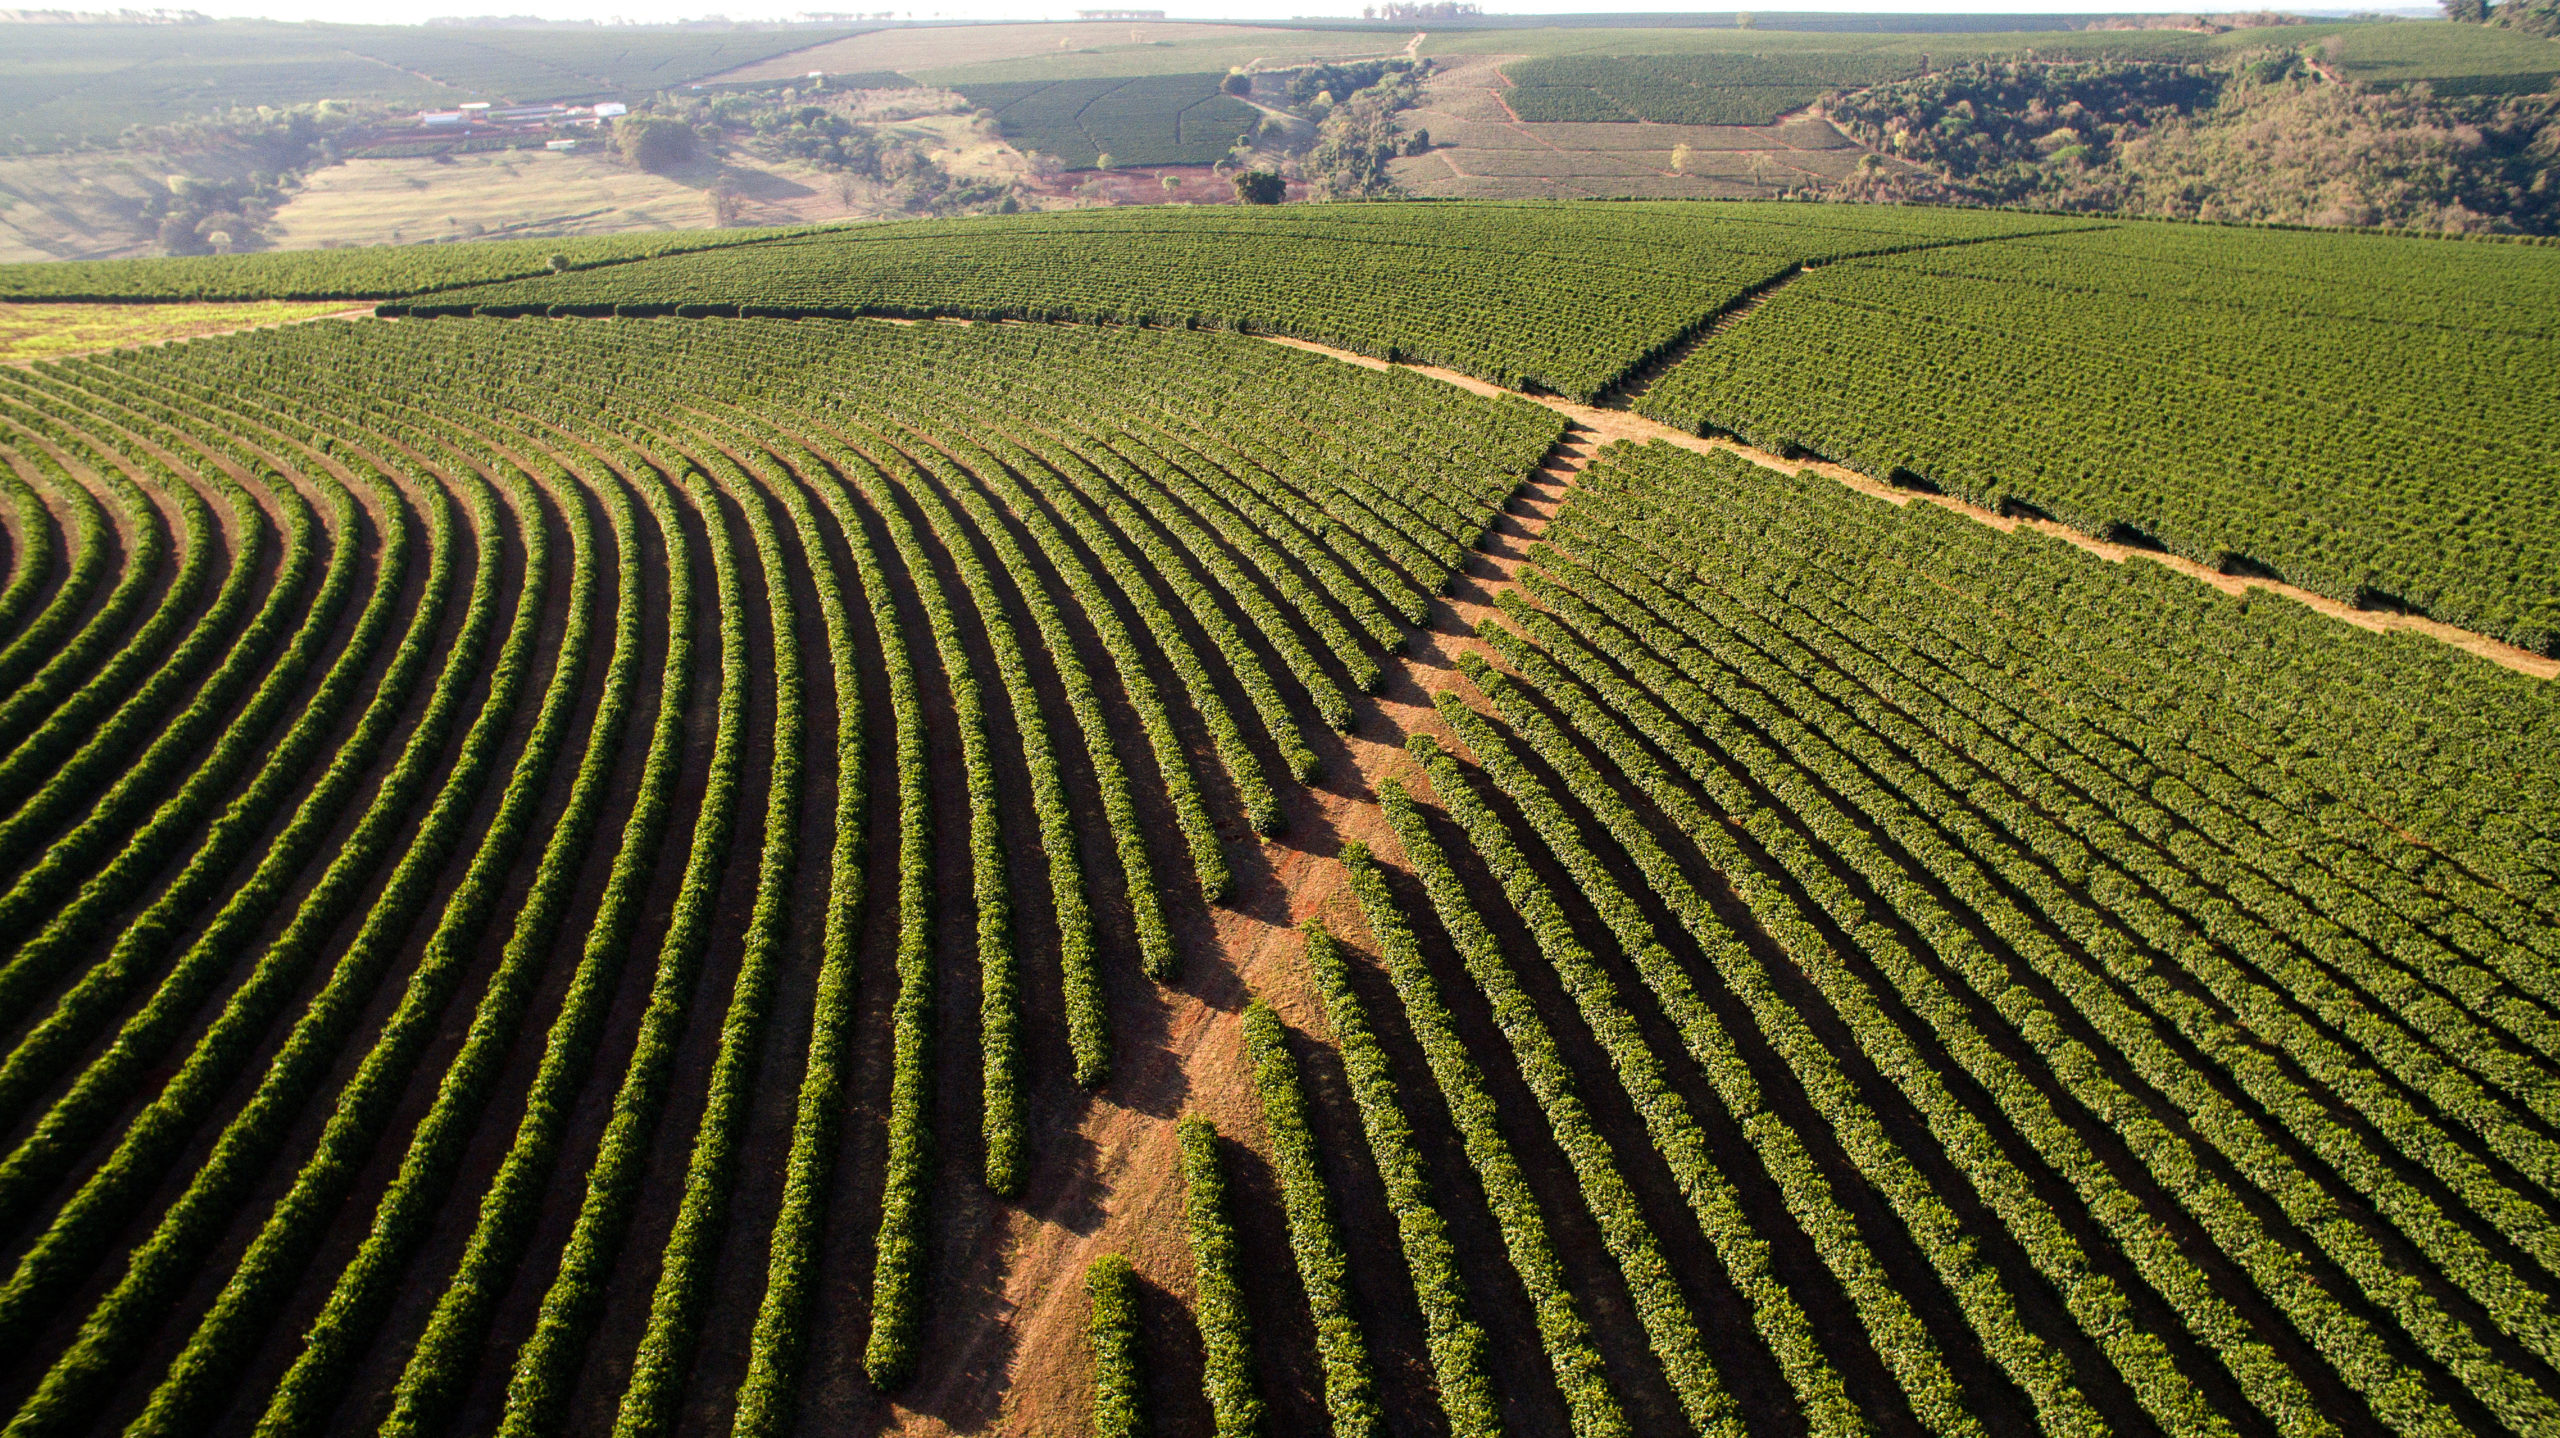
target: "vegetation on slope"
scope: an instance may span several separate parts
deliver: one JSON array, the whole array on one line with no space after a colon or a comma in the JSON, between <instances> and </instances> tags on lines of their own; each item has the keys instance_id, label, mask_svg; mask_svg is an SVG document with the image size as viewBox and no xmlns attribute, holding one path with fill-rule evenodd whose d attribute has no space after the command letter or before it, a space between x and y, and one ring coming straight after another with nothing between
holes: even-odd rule
<instances>
[{"instance_id":1,"label":"vegetation on slope","mask_svg":"<svg viewBox=\"0 0 2560 1438\"><path fill-rule=\"evenodd\" d=\"M1826 100L1827 114L1865 145L1917 168L1868 163L1835 190L1838 198L1979 203L2195 219L2472 232L2560 233L2560 94L2438 96L2424 86L2394 87L2340 80L2317 56L2274 51L2218 64L1976 62Z\"/></svg>"}]
</instances>

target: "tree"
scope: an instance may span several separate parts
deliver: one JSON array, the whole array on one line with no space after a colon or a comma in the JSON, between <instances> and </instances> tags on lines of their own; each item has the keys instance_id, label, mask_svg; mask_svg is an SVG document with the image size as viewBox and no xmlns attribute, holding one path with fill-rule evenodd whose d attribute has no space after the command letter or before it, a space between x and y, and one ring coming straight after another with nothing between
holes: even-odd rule
<instances>
[{"instance_id":1,"label":"tree","mask_svg":"<svg viewBox=\"0 0 2560 1438\"><path fill-rule=\"evenodd\" d=\"M1694 156L1694 148L1686 143L1675 144L1671 154L1670 161L1672 170L1676 173L1686 174Z\"/></svg>"},{"instance_id":2,"label":"tree","mask_svg":"<svg viewBox=\"0 0 2560 1438\"><path fill-rule=\"evenodd\" d=\"M697 155L697 137L691 126L670 117L642 115L624 118L615 124L616 143L625 161L643 170L661 173L692 161Z\"/></svg>"},{"instance_id":3,"label":"tree","mask_svg":"<svg viewBox=\"0 0 2560 1438\"><path fill-rule=\"evenodd\" d=\"M2485 24L2489 17L2489 7L2485 0L2442 0L2442 7L2448 20L2459 23Z\"/></svg>"},{"instance_id":4,"label":"tree","mask_svg":"<svg viewBox=\"0 0 2560 1438\"><path fill-rule=\"evenodd\" d=\"M1247 170L1233 177L1233 186L1239 202L1248 205L1275 205L1281 202L1286 193L1286 183L1279 174L1260 170Z\"/></svg>"},{"instance_id":5,"label":"tree","mask_svg":"<svg viewBox=\"0 0 2560 1438\"><path fill-rule=\"evenodd\" d=\"M2497 6L2493 18L2498 25L2545 37L2560 37L2560 0L2507 0Z\"/></svg>"},{"instance_id":6,"label":"tree","mask_svg":"<svg viewBox=\"0 0 2560 1438\"><path fill-rule=\"evenodd\" d=\"M1234 70L1229 72L1222 82L1222 89L1227 95L1242 96L1249 94L1252 87L1251 76L1240 70Z\"/></svg>"},{"instance_id":7,"label":"tree","mask_svg":"<svg viewBox=\"0 0 2560 1438\"><path fill-rule=\"evenodd\" d=\"M738 224L744 214L744 198L730 182L723 180L707 192L707 199L712 212L715 227L726 228Z\"/></svg>"}]
</instances>

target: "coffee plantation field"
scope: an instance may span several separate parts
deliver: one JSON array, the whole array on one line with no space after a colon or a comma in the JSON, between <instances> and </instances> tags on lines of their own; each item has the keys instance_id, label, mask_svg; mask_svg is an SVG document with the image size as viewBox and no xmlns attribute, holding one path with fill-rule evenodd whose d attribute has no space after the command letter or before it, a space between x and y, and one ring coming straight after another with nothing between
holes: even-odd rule
<instances>
[{"instance_id":1,"label":"coffee plantation field","mask_svg":"<svg viewBox=\"0 0 2560 1438\"><path fill-rule=\"evenodd\" d=\"M1003 1434L2534 1435L2560 1430L2560 716L2550 657L2549 249L1850 205L1429 205L1094 213L728 236L719 248L428 249L0 271L62 343L0 371L0 1434ZM132 314L236 312L245 331L166 341Z\"/></svg>"}]
</instances>

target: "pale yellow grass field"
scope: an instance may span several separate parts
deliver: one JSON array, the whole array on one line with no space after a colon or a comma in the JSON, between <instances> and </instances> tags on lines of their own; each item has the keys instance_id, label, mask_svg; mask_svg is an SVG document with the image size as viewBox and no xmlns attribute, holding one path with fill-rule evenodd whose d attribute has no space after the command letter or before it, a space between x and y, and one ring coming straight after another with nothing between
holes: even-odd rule
<instances>
[{"instance_id":1,"label":"pale yellow grass field","mask_svg":"<svg viewBox=\"0 0 2560 1438\"><path fill-rule=\"evenodd\" d=\"M297 248L329 243L360 245L447 240L522 233L571 235L629 230L707 227L712 221L705 188L620 165L601 155L513 152L452 157L448 162L429 158L360 160L316 171L278 214L272 233L278 247Z\"/></svg>"},{"instance_id":2,"label":"pale yellow grass field","mask_svg":"<svg viewBox=\"0 0 2560 1438\"><path fill-rule=\"evenodd\" d=\"M98 303L0 303L0 362L19 362L140 345L310 319L318 316L351 312L346 301L286 302L130 304Z\"/></svg>"},{"instance_id":3,"label":"pale yellow grass field","mask_svg":"<svg viewBox=\"0 0 2560 1438\"><path fill-rule=\"evenodd\" d=\"M508 152L435 159L360 160L318 171L279 213L272 234L277 247L290 248L532 236L560 236L710 227L714 222L708 191L724 178L742 197L742 224L785 224L839 218L850 212L824 177L811 167L768 165L742 155L665 177L626 166L601 153Z\"/></svg>"}]
</instances>

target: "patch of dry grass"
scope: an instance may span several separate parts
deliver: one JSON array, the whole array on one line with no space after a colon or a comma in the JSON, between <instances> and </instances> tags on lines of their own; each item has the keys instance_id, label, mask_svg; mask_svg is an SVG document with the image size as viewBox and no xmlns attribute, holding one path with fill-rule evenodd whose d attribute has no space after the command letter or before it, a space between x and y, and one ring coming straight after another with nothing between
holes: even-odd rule
<instances>
[{"instance_id":1,"label":"patch of dry grass","mask_svg":"<svg viewBox=\"0 0 2560 1438\"><path fill-rule=\"evenodd\" d=\"M23 362L201 336L350 312L345 301L297 302L268 301L244 303L161 304L71 303L0 303L0 362Z\"/></svg>"}]
</instances>

